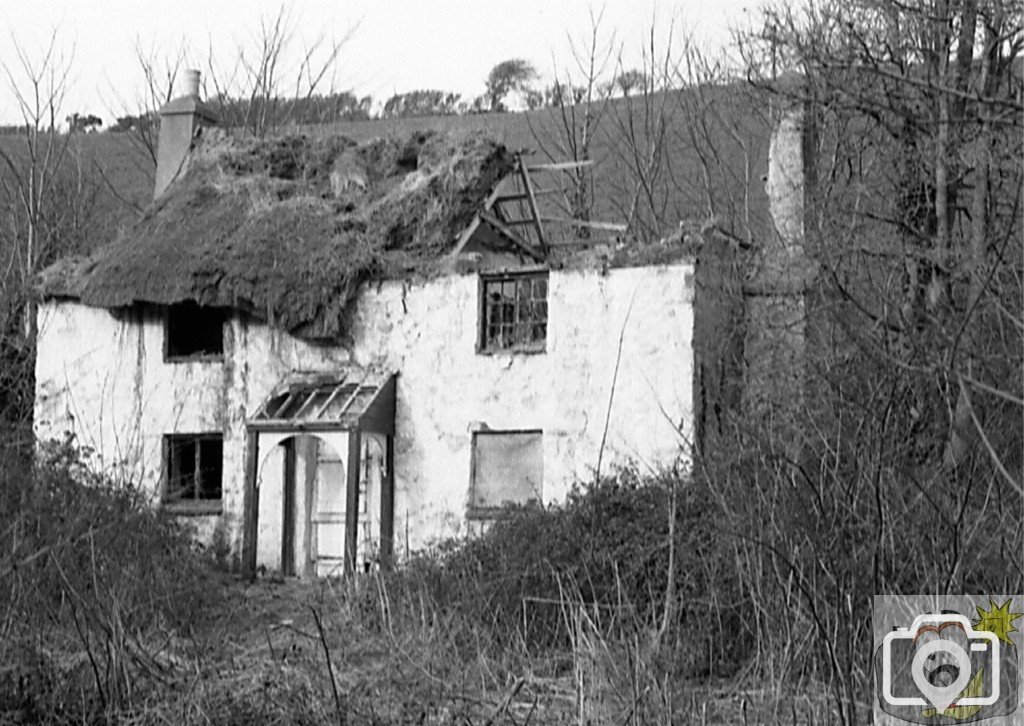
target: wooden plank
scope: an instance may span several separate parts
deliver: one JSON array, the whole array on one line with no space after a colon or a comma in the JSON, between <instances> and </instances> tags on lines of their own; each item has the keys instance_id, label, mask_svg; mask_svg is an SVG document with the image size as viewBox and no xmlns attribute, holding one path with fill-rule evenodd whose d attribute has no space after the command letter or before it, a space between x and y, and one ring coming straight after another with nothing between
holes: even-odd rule
<instances>
[{"instance_id":1,"label":"wooden plank","mask_svg":"<svg viewBox=\"0 0 1024 726\"><path fill-rule=\"evenodd\" d=\"M364 376L356 385L351 395L346 400L339 411L337 418L339 419L346 414L345 413L349 407L354 401L356 399L368 376Z\"/></svg>"},{"instance_id":2,"label":"wooden plank","mask_svg":"<svg viewBox=\"0 0 1024 726\"><path fill-rule=\"evenodd\" d=\"M538 164L529 166L529 172L542 171L555 171L566 170L589 166L593 164L593 160L585 160L583 161L576 161Z\"/></svg>"},{"instance_id":3,"label":"wooden plank","mask_svg":"<svg viewBox=\"0 0 1024 726\"><path fill-rule=\"evenodd\" d=\"M495 203L500 203L518 201L526 201L529 197L528 193L524 192L522 193L515 193L503 195L499 197L495 200ZM564 191L560 189L535 189L534 194L538 197L561 193Z\"/></svg>"},{"instance_id":4,"label":"wooden plank","mask_svg":"<svg viewBox=\"0 0 1024 726\"><path fill-rule=\"evenodd\" d=\"M362 413L358 421L358 427L363 431L386 434L394 434L395 428L396 392L396 375L392 374L384 384L380 387L372 400Z\"/></svg>"},{"instance_id":5,"label":"wooden plank","mask_svg":"<svg viewBox=\"0 0 1024 726\"><path fill-rule=\"evenodd\" d=\"M295 438L288 438L283 443L285 450L284 461L282 523L281 558L281 576L294 576L294 542L295 528L294 505L297 485L296 478L296 469L297 447Z\"/></svg>"},{"instance_id":6,"label":"wooden plank","mask_svg":"<svg viewBox=\"0 0 1024 726\"><path fill-rule=\"evenodd\" d=\"M462 233L459 237L451 253L451 257L457 257L462 251L478 227L481 221L479 215L476 215L470 224Z\"/></svg>"},{"instance_id":7,"label":"wooden plank","mask_svg":"<svg viewBox=\"0 0 1024 726\"><path fill-rule=\"evenodd\" d=\"M317 411L314 416L314 418L319 420L322 416L322 415L337 396L344 385L345 381L344 380L336 386L328 398L324 403Z\"/></svg>"},{"instance_id":8,"label":"wooden plank","mask_svg":"<svg viewBox=\"0 0 1024 726\"><path fill-rule=\"evenodd\" d=\"M385 440L385 459L384 464L385 470L382 482L380 522L380 536L379 549L381 568L387 571L391 569L393 564L394 512L394 435L386 435Z\"/></svg>"},{"instance_id":9,"label":"wooden plank","mask_svg":"<svg viewBox=\"0 0 1024 726\"><path fill-rule=\"evenodd\" d=\"M318 392L319 388L313 388L309 395L303 403L290 418L294 419L298 419L303 411L306 409L313 400Z\"/></svg>"},{"instance_id":10,"label":"wooden plank","mask_svg":"<svg viewBox=\"0 0 1024 726\"><path fill-rule=\"evenodd\" d=\"M627 225L613 223L578 220L567 218L544 217L542 221L575 226L608 231L623 232L627 231Z\"/></svg>"},{"instance_id":11,"label":"wooden plank","mask_svg":"<svg viewBox=\"0 0 1024 726\"><path fill-rule=\"evenodd\" d=\"M256 572L256 564L258 513L259 495L257 481L259 457L258 446L258 432L251 430L247 430L246 437L246 480L243 495L243 509L244 513L243 532L242 575L249 580L255 580Z\"/></svg>"},{"instance_id":12,"label":"wooden plank","mask_svg":"<svg viewBox=\"0 0 1024 726\"><path fill-rule=\"evenodd\" d=\"M586 247L599 246L603 245L608 247L610 240L607 238L592 237L583 239L578 238L554 240L551 244L552 248Z\"/></svg>"},{"instance_id":13,"label":"wooden plank","mask_svg":"<svg viewBox=\"0 0 1024 726\"><path fill-rule=\"evenodd\" d=\"M275 410L275 413L268 417L272 419L277 419L282 412L291 404L295 397L296 393L289 393L286 398L283 404Z\"/></svg>"},{"instance_id":14,"label":"wooden plank","mask_svg":"<svg viewBox=\"0 0 1024 726\"><path fill-rule=\"evenodd\" d=\"M470 224L460 235L451 253L450 253L453 258L458 256L462 251L478 227L481 221L479 215L476 215ZM501 195L500 190L505 180L503 177L498 183L485 201L483 207L484 211L490 211L497 200Z\"/></svg>"},{"instance_id":15,"label":"wooden plank","mask_svg":"<svg viewBox=\"0 0 1024 726\"><path fill-rule=\"evenodd\" d=\"M502 221L489 212L481 212L480 214L482 219L492 225L500 231L523 252L538 262L545 262L546 258L540 253L533 249L533 246L528 243L519 236L515 231L510 228L509 224Z\"/></svg>"},{"instance_id":16,"label":"wooden plank","mask_svg":"<svg viewBox=\"0 0 1024 726\"><path fill-rule=\"evenodd\" d=\"M518 166L525 190L528 196L528 205L533 216L535 229L538 239L538 243L544 256L547 256L548 250L545 238L540 214L532 184L526 165L522 163L520 157Z\"/></svg>"},{"instance_id":17,"label":"wooden plank","mask_svg":"<svg viewBox=\"0 0 1024 726\"><path fill-rule=\"evenodd\" d=\"M348 450L346 489L345 536L344 552L345 562L345 572L350 575L356 572L358 537L359 479L360 471L361 436L358 430L351 430L348 436L349 443Z\"/></svg>"}]
</instances>

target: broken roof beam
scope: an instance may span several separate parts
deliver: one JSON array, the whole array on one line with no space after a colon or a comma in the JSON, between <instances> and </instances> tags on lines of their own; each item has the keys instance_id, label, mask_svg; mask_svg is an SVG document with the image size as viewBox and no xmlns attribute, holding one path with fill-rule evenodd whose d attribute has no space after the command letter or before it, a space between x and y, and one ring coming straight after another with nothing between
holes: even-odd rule
<instances>
[{"instance_id":1,"label":"broken roof beam","mask_svg":"<svg viewBox=\"0 0 1024 726\"><path fill-rule=\"evenodd\" d=\"M542 253L546 258L548 250L536 197L527 167L519 156L518 162L519 171L527 197L528 205L532 214L534 222L534 226L538 239L538 244Z\"/></svg>"},{"instance_id":2,"label":"broken roof beam","mask_svg":"<svg viewBox=\"0 0 1024 726\"><path fill-rule=\"evenodd\" d=\"M478 214L480 219L495 227L500 232L521 251L538 262L546 262L546 256L542 253L538 251L515 232L510 225L517 224L531 223L530 220L518 220L510 222L504 222L488 211L483 211Z\"/></svg>"},{"instance_id":3,"label":"broken roof beam","mask_svg":"<svg viewBox=\"0 0 1024 726\"><path fill-rule=\"evenodd\" d=\"M627 225L607 222L598 222L586 220L579 220L567 218L543 217L543 221L560 224L566 224L578 227L585 228L623 233L628 229Z\"/></svg>"},{"instance_id":4,"label":"broken roof beam","mask_svg":"<svg viewBox=\"0 0 1024 726\"><path fill-rule=\"evenodd\" d=\"M529 194L525 192L513 192L515 193L503 194L495 199L495 203L501 203L517 201L524 201L529 198ZM534 189L534 195L538 197L548 195L562 193L563 189L552 188L550 189Z\"/></svg>"},{"instance_id":5,"label":"broken roof beam","mask_svg":"<svg viewBox=\"0 0 1024 726\"><path fill-rule=\"evenodd\" d=\"M527 168L530 172L543 171L561 171L593 165L593 160L582 160L580 161L546 163L531 165Z\"/></svg>"},{"instance_id":6,"label":"broken roof beam","mask_svg":"<svg viewBox=\"0 0 1024 726\"><path fill-rule=\"evenodd\" d=\"M481 219L478 213L473 219L469 226L460 234L456 243L451 253L451 257L457 257L462 251L474 234L480 223ZM501 188L505 180L512 175L505 175L498 183L484 202L483 209L487 211L491 211L497 201L502 195ZM500 214L500 206L498 210Z\"/></svg>"}]
</instances>

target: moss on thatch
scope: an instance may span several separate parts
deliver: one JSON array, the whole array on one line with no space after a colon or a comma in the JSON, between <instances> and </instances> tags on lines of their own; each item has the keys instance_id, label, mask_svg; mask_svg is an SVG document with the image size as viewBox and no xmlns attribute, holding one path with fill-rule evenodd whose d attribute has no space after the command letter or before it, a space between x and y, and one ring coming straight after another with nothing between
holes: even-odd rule
<instances>
[{"instance_id":1,"label":"moss on thatch","mask_svg":"<svg viewBox=\"0 0 1024 726\"><path fill-rule=\"evenodd\" d=\"M427 132L401 140L377 140L358 144L344 137L314 138L296 136L265 140L238 140L216 131L206 137L193 156L189 172L148 209L138 225L88 258L68 259L45 271L43 283L44 296L76 298L88 305L112 308L144 303L168 305L186 301L245 310L301 338L330 339L339 337L343 311L364 280L432 272L514 162L507 149L479 135L457 137Z\"/></svg>"}]
</instances>

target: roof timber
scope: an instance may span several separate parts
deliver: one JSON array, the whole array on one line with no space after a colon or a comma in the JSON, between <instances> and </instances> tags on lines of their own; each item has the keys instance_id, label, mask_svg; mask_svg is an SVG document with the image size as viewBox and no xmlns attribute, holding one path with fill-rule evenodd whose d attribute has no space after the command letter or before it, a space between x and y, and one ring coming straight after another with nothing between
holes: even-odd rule
<instances>
[{"instance_id":1,"label":"roof timber","mask_svg":"<svg viewBox=\"0 0 1024 726\"><path fill-rule=\"evenodd\" d=\"M524 163L521 152L515 156L514 170L506 176L505 180L515 179L521 189L502 191L503 184L499 184L489 196L470 224L461 234L451 253L453 258L458 256L465 248L483 221L506 239L517 252L526 254L539 262L549 261L552 244L563 246L548 239L544 223L621 233L627 230L627 225L542 215L537 201L539 197L565 192L558 188L536 188L531 174L539 172L555 172L591 166L593 162L589 160L533 164ZM533 233L522 234L517 231L518 227L527 227ZM577 244L590 244L591 240L580 240ZM511 209L507 206L518 203ZM518 211L518 216L509 213Z\"/></svg>"}]
</instances>

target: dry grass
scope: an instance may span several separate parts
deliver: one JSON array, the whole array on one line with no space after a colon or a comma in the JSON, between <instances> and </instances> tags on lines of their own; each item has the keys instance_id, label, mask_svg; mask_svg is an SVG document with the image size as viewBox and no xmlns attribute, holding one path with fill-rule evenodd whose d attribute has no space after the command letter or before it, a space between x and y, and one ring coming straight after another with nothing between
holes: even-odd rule
<instances>
[{"instance_id":1,"label":"dry grass","mask_svg":"<svg viewBox=\"0 0 1024 726\"><path fill-rule=\"evenodd\" d=\"M440 615L435 603L392 600L384 580L372 575L353 582L264 581L251 586L217 576L212 579L224 588L224 608L186 636L171 636L158 655L166 670L163 681L138 692L131 708L114 719L126 723L222 724L317 723L392 724L541 724L564 723L625 724L828 723L828 706L816 695L779 700L778 694L746 689L725 682L712 684L677 679L660 671L642 639L612 641L597 631L584 609L563 603L574 632L569 646L558 652L532 656L516 649L494 654L482 645L472 654L454 644L468 634L452 632L457 623ZM373 602L387 617L363 612ZM85 666L70 657L64 662L72 668Z\"/></svg>"},{"instance_id":2,"label":"dry grass","mask_svg":"<svg viewBox=\"0 0 1024 726\"><path fill-rule=\"evenodd\" d=\"M6 549L0 568L0 722L174 724L547 724L552 723L633 724L808 723L829 721L828 705L821 699L786 700L801 690L744 691L738 679L689 672L702 641L686 627L664 627L659 600L664 594L664 491L622 478L574 496L563 511L523 510L479 539L451 543L407 562L400 572L312 582L267 578L250 585L216 568L212 558L190 547L182 531L138 503L129 488L91 475L69 443L57 449L56 459L29 476L31 495L20 496L11 469L1 471L6 504L0 522ZM518 559L537 559L533 546L550 551L545 567L531 569ZM552 529L550 537L508 537L510 527L524 532ZM679 598L689 599L689 584L680 584ZM618 571L610 556L630 563Z\"/></svg>"}]
</instances>

